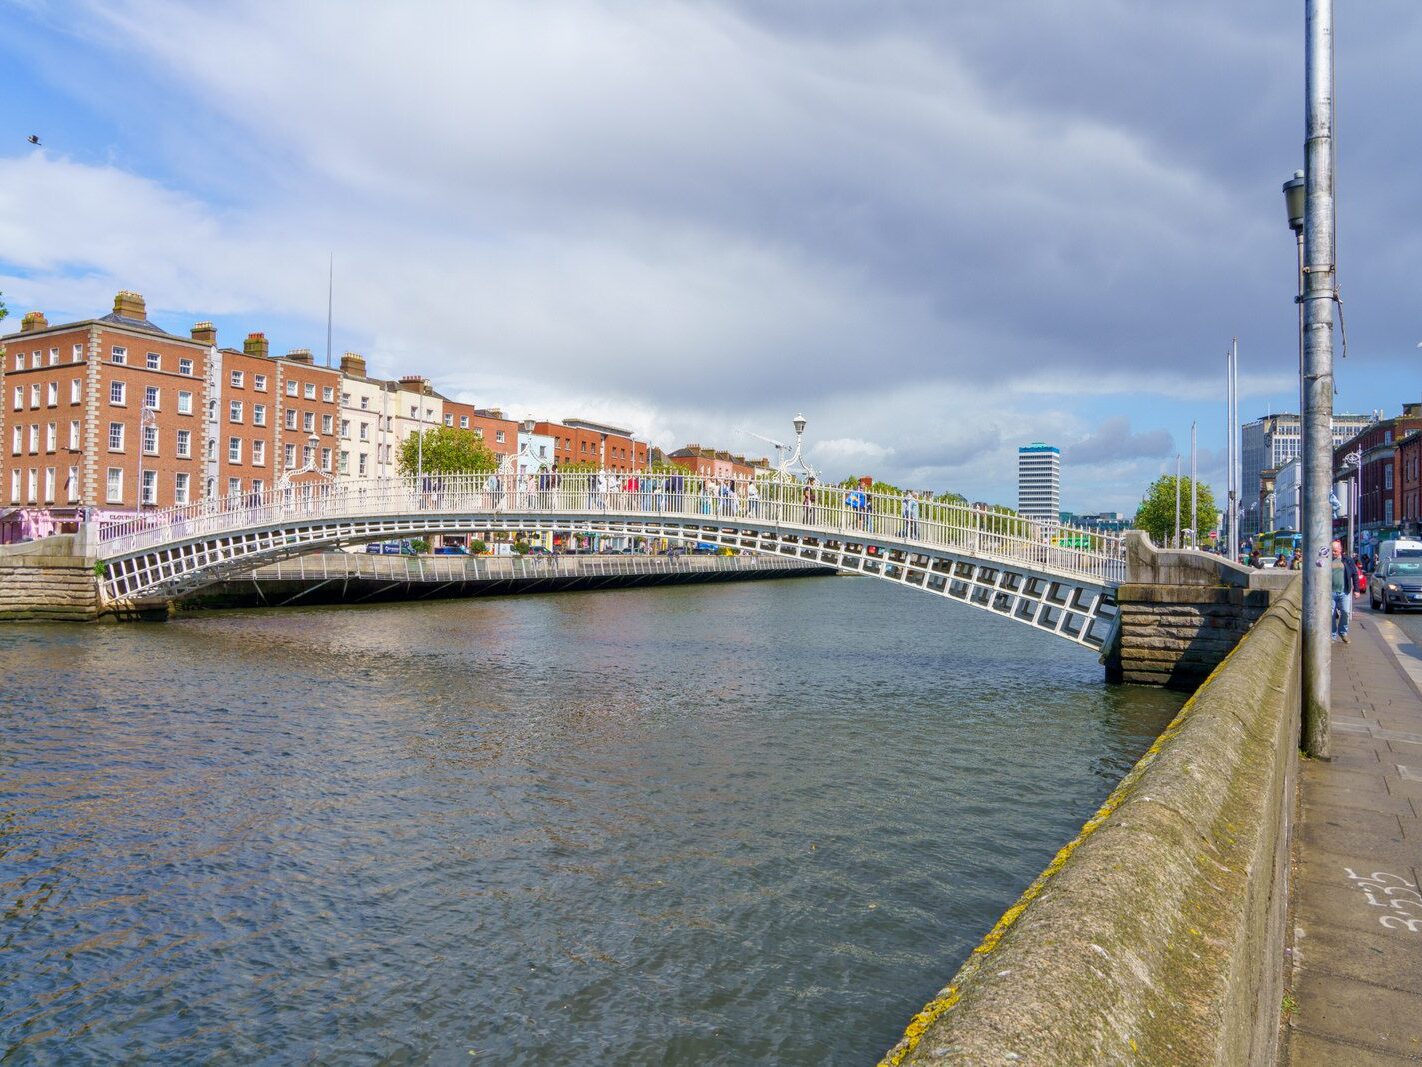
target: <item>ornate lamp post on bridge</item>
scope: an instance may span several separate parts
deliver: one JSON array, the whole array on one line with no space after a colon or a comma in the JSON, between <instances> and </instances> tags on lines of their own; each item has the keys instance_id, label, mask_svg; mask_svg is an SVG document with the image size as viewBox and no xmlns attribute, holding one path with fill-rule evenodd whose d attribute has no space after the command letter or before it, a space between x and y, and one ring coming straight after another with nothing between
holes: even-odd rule
<instances>
[{"instance_id":1,"label":"ornate lamp post on bridge","mask_svg":"<svg viewBox=\"0 0 1422 1067\"><path fill-rule=\"evenodd\" d=\"M137 513L142 516L145 505L143 459L146 447L145 430L151 427L156 429L157 421L155 409L145 404L140 408L139 431L137 446Z\"/></svg>"},{"instance_id":2,"label":"ornate lamp post on bridge","mask_svg":"<svg viewBox=\"0 0 1422 1067\"><path fill-rule=\"evenodd\" d=\"M1348 484L1349 489L1348 504L1348 554L1357 555L1357 514L1361 497L1360 487L1362 454L1361 449L1356 449L1341 458L1346 472L1351 468Z\"/></svg>"}]
</instances>

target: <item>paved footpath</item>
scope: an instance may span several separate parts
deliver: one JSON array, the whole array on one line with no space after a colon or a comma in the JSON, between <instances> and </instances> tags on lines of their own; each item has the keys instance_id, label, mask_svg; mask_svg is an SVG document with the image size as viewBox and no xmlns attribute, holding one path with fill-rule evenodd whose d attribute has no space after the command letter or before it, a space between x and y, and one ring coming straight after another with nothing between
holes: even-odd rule
<instances>
[{"instance_id":1,"label":"paved footpath","mask_svg":"<svg viewBox=\"0 0 1422 1067\"><path fill-rule=\"evenodd\" d=\"M1351 642L1333 645L1331 762L1300 761L1300 824L1296 835L1292 1008L1284 1060L1298 1067L1345 1067L1422 1062L1422 766L1422 647L1390 620L1361 606L1353 616Z\"/></svg>"}]
</instances>

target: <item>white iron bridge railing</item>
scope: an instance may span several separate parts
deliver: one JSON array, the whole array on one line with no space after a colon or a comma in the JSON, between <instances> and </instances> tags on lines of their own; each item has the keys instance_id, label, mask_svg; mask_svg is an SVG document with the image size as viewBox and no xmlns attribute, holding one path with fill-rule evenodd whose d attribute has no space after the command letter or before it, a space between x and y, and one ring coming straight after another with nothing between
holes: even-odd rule
<instances>
[{"instance_id":1,"label":"white iron bridge railing","mask_svg":"<svg viewBox=\"0 0 1422 1067\"><path fill-rule=\"evenodd\" d=\"M1046 525L1018 516L900 492L874 492L772 476L749 479L717 479L686 473L545 472L537 474L466 474L384 479L300 486L212 499L99 522L97 537L100 559L112 559L181 542L250 530L360 518L419 515L451 517L450 533L458 531L458 516L566 517L574 527L578 517L683 524L693 540L695 526L739 523L850 541L876 541L909 548L939 549L1092 580L1109 587L1124 581L1123 538L1066 525Z\"/></svg>"}]
</instances>

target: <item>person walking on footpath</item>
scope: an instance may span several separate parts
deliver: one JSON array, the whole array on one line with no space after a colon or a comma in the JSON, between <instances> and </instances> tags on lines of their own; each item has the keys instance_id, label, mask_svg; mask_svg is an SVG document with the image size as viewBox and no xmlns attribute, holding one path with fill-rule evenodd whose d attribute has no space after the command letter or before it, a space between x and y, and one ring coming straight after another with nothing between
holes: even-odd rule
<instances>
[{"instance_id":1,"label":"person walking on footpath","mask_svg":"<svg viewBox=\"0 0 1422 1067\"><path fill-rule=\"evenodd\" d=\"M1352 559L1343 555L1341 542L1336 540L1332 542L1332 558L1331 565L1333 610L1332 615L1332 638L1345 643L1349 642L1348 633L1352 610L1352 601L1360 595L1358 584L1358 571Z\"/></svg>"}]
</instances>

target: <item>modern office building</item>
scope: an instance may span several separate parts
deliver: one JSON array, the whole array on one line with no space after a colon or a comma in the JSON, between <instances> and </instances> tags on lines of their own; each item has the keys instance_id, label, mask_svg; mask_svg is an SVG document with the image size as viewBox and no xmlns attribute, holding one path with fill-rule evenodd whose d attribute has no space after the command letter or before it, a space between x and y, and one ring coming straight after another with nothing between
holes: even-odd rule
<instances>
[{"instance_id":1,"label":"modern office building","mask_svg":"<svg viewBox=\"0 0 1422 1067\"><path fill-rule=\"evenodd\" d=\"M1250 504L1260 500L1265 492L1262 485L1266 472L1279 470L1290 460L1301 456L1301 436L1300 419L1297 414L1282 413L1267 415L1241 427L1241 475L1240 498L1242 502L1241 535L1249 537L1262 531L1264 509L1257 507L1251 508ZM1334 414L1332 444L1335 449L1375 421L1376 415ZM1276 517L1282 508L1276 507Z\"/></svg>"},{"instance_id":2,"label":"modern office building","mask_svg":"<svg viewBox=\"0 0 1422 1067\"><path fill-rule=\"evenodd\" d=\"M1019 447L1018 464L1018 511L1021 515L1049 525L1055 525L1060 519L1060 451L1058 447L1038 442Z\"/></svg>"}]
</instances>

